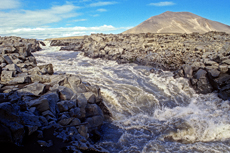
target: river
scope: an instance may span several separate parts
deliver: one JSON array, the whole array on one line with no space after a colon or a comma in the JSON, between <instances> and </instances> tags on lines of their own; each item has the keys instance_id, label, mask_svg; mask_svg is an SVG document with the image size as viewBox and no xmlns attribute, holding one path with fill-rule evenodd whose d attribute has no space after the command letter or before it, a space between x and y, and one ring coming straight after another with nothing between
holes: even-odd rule
<instances>
[{"instance_id":1,"label":"river","mask_svg":"<svg viewBox=\"0 0 230 153\"><path fill-rule=\"evenodd\" d=\"M83 56L82 52L64 51L59 51L60 47L50 47L48 40L45 47L39 52L33 53L39 64L49 63L53 64L55 73L60 73L75 74L81 77L83 82L88 82L92 85L98 85L101 89L104 103L108 108L112 115L112 121L106 121L101 130L102 138L97 143L112 153L140 153L163 152L176 152L180 153L197 152L212 152L216 153L221 152L230 152L230 102L219 99L216 93L206 94L208 95L197 94L189 85L188 80L182 78L174 79L172 72L166 71L156 70L156 73L150 73L151 67L141 66L134 64L118 64L114 61L98 59L92 59Z\"/></svg>"}]
</instances>

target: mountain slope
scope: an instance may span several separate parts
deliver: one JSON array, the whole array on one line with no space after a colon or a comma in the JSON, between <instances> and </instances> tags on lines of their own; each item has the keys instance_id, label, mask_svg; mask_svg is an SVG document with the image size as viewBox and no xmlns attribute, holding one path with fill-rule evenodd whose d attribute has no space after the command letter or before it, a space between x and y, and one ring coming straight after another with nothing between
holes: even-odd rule
<instances>
[{"instance_id":1,"label":"mountain slope","mask_svg":"<svg viewBox=\"0 0 230 153\"><path fill-rule=\"evenodd\" d=\"M230 26L223 24L222 23L210 20L204 18L189 12L172 12L168 11L159 15L151 17L137 26L124 32L123 33L123 34L134 33L148 33L146 32L155 33L190 33L195 32L204 33L210 31L219 31L223 32L230 33Z\"/></svg>"}]
</instances>

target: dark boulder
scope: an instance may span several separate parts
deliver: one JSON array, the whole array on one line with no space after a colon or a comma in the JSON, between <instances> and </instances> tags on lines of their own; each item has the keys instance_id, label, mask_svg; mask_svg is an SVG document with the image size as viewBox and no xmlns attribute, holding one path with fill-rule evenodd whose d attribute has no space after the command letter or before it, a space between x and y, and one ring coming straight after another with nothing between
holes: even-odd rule
<instances>
[{"instance_id":1,"label":"dark boulder","mask_svg":"<svg viewBox=\"0 0 230 153\"><path fill-rule=\"evenodd\" d=\"M43 46L46 46L44 42L42 41L38 42Z\"/></svg>"},{"instance_id":2,"label":"dark boulder","mask_svg":"<svg viewBox=\"0 0 230 153\"><path fill-rule=\"evenodd\" d=\"M187 65L184 65L182 66L184 74L185 77L190 78L192 77L193 71L192 66L185 64Z\"/></svg>"},{"instance_id":3,"label":"dark boulder","mask_svg":"<svg viewBox=\"0 0 230 153\"><path fill-rule=\"evenodd\" d=\"M9 64L13 64L13 62L11 58L7 55L4 55L3 57L5 61Z\"/></svg>"},{"instance_id":4,"label":"dark boulder","mask_svg":"<svg viewBox=\"0 0 230 153\"><path fill-rule=\"evenodd\" d=\"M211 77L216 78L220 75L220 71L219 71L215 69L210 69L212 70L208 70L209 75L211 75Z\"/></svg>"},{"instance_id":5,"label":"dark boulder","mask_svg":"<svg viewBox=\"0 0 230 153\"><path fill-rule=\"evenodd\" d=\"M65 100L71 100L71 99L74 95L74 93L70 88L62 86L60 86L58 87L60 99Z\"/></svg>"},{"instance_id":6,"label":"dark boulder","mask_svg":"<svg viewBox=\"0 0 230 153\"><path fill-rule=\"evenodd\" d=\"M230 98L230 75L228 74L219 74L221 75L217 78L215 78L209 75L209 77L210 81L215 89L219 91L219 97L225 100L229 100Z\"/></svg>"},{"instance_id":7,"label":"dark boulder","mask_svg":"<svg viewBox=\"0 0 230 153\"><path fill-rule=\"evenodd\" d=\"M195 79L197 79L196 86L195 86L197 91L200 93L204 94L211 93L213 90L213 88L209 81L207 77L207 71L203 70L204 69L199 69L195 75Z\"/></svg>"}]
</instances>

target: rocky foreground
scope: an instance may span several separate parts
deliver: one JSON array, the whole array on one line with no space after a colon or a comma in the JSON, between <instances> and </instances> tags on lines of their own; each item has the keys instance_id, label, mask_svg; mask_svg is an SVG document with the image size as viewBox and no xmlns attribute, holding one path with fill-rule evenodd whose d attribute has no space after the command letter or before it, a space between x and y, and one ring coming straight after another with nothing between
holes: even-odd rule
<instances>
[{"instance_id":1,"label":"rocky foreground","mask_svg":"<svg viewBox=\"0 0 230 153\"><path fill-rule=\"evenodd\" d=\"M1 77L0 86L0 144L2 149L8 152L95 152L107 152L106 150L94 144L100 137L100 133L98 131L103 123L105 106L103 105L99 87L82 82L79 77L72 75L63 75L54 74L52 64L38 66L35 58L30 52L41 50L40 45L44 45L44 43L31 39L24 39L17 37L0 37L0 73Z\"/></svg>"},{"instance_id":2,"label":"rocky foreground","mask_svg":"<svg viewBox=\"0 0 230 153\"><path fill-rule=\"evenodd\" d=\"M71 50L84 52L84 55L93 58L101 58L111 60L115 60L119 63L137 63L143 65L147 65L166 70L174 71L176 77L185 77L189 79L191 84L196 91L203 94L210 93L214 91L218 92L219 96L220 97L225 100L230 99L230 35L223 32L209 32L204 34L195 33L189 34L154 34L150 33L142 34L119 34L117 35L93 34L82 39L56 40L51 40L51 46L65 46L60 49L63 50ZM156 69L152 69L151 72L156 72Z\"/></svg>"}]
</instances>

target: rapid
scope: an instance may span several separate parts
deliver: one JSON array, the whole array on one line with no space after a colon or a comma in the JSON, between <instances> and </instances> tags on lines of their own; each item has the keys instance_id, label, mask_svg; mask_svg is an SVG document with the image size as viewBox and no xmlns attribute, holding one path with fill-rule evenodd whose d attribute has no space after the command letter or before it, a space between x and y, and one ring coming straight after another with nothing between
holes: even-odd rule
<instances>
[{"instance_id":1,"label":"rapid","mask_svg":"<svg viewBox=\"0 0 230 153\"><path fill-rule=\"evenodd\" d=\"M54 68L54 73L59 73L74 74L80 76L83 82L88 82L92 85L98 85L101 89L104 104L107 106L112 115L111 121L106 121L101 129L102 138L96 143L113 153L128 153L175 152L181 153L186 152L211 152L215 153L224 152L230 152L230 102L219 99L216 93L206 94L207 95L198 94L190 87L187 79L181 78L174 79L172 72L155 69L156 73L150 73L151 67L136 65L138 64L118 64L114 61L98 59L93 59L83 56L83 53L71 51L59 51L60 47L53 47L49 46L49 41L45 41L46 44L41 51L33 53L37 60L38 64L52 63Z\"/></svg>"}]
</instances>

